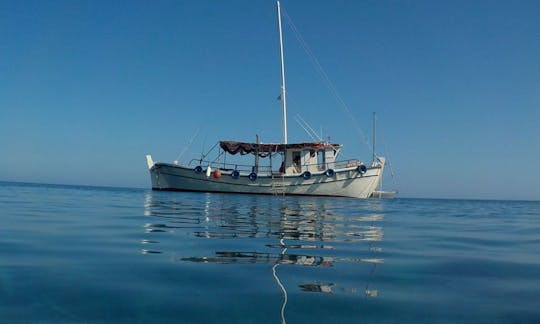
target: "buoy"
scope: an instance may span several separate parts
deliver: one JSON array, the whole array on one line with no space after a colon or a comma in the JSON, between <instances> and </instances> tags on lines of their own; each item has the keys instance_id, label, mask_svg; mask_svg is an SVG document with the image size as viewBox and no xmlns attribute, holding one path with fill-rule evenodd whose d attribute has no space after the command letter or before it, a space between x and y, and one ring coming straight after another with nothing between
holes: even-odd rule
<instances>
[{"instance_id":1,"label":"buoy","mask_svg":"<svg viewBox=\"0 0 540 324\"><path fill-rule=\"evenodd\" d=\"M210 178L211 172L212 171L210 166L208 166L206 171L206 175L207 179L209 176Z\"/></svg>"},{"instance_id":2,"label":"buoy","mask_svg":"<svg viewBox=\"0 0 540 324\"><path fill-rule=\"evenodd\" d=\"M257 178L257 174L254 172L253 172L249 174L249 178L251 181L255 181Z\"/></svg>"},{"instance_id":3,"label":"buoy","mask_svg":"<svg viewBox=\"0 0 540 324\"><path fill-rule=\"evenodd\" d=\"M239 171L238 170L234 170L231 174L231 177L234 179L238 179L240 175Z\"/></svg>"},{"instance_id":4,"label":"buoy","mask_svg":"<svg viewBox=\"0 0 540 324\"><path fill-rule=\"evenodd\" d=\"M327 169L325 173L327 177L334 177L335 175L335 171L332 169Z\"/></svg>"},{"instance_id":5,"label":"buoy","mask_svg":"<svg viewBox=\"0 0 540 324\"><path fill-rule=\"evenodd\" d=\"M302 176L304 179L305 180L309 180L311 177L311 172L309 171L305 171L302 175Z\"/></svg>"},{"instance_id":6,"label":"buoy","mask_svg":"<svg viewBox=\"0 0 540 324\"><path fill-rule=\"evenodd\" d=\"M221 171L218 169L216 169L213 174L214 178L217 179L221 178Z\"/></svg>"},{"instance_id":7,"label":"buoy","mask_svg":"<svg viewBox=\"0 0 540 324\"><path fill-rule=\"evenodd\" d=\"M195 172L197 173L201 173L203 170L203 168L199 165L200 166L196 166L194 169Z\"/></svg>"}]
</instances>

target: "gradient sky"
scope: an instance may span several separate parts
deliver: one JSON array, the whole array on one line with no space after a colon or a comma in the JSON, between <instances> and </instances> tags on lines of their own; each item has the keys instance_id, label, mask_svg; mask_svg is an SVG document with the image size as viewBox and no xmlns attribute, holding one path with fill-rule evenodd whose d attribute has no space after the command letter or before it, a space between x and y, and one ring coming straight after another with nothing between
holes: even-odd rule
<instances>
[{"instance_id":1,"label":"gradient sky","mask_svg":"<svg viewBox=\"0 0 540 324\"><path fill-rule=\"evenodd\" d=\"M150 188L144 154L151 153L156 161L173 162L199 128L199 134L181 161L189 160L219 140L253 141L257 133L264 142L281 142L280 82L275 1L6 1L0 1L0 180ZM367 136L371 141L371 113L377 111L379 118L379 154L390 158L401 197L516 199L540 199L540 1L314 1L282 0L282 5L297 27ZM322 82L287 23L284 30L289 116L289 142L311 140L293 119L297 114L335 142L344 143L343 157L370 160L370 152L349 117Z\"/></svg>"}]
</instances>

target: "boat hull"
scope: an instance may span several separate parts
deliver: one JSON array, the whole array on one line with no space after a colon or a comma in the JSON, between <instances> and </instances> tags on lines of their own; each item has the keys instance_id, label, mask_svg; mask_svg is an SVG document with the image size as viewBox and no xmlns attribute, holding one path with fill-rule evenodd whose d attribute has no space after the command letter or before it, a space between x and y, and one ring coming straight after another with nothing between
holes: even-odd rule
<instances>
[{"instance_id":1,"label":"boat hull","mask_svg":"<svg viewBox=\"0 0 540 324\"><path fill-rule=\"evenodd\" d=\"M258 194L324 196L332 196L362 198L369 198L376 189L378 185L384 169L384 163L367 169L366 173L361 173L355 168L336 170L334 176L327 176L324 172L313 174L308 180L299 175L284 175L280 174L268 175L259 175L255 180L251 180L248 174L241 174L236 178L232 176L232 171L220 171L221 176L216 179L214 171L207 176L206 169L199 173L192 168L166 163L156 163L150 167L150 172L153 190L186 191Z\"/></svg>"}]
</instances>

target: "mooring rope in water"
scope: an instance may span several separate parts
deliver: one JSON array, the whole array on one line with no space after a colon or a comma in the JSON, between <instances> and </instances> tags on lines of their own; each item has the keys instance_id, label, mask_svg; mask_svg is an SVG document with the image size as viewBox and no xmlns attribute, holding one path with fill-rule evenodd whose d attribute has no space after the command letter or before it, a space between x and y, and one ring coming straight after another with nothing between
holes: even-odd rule
<instances>
[{"instance_id":1,"label":"mooring rope in water","mask_svg":"<svg viewBox=\"0 0 540 324\"><path fill-rule=\"evenodd\" d=\"M286 291L283 285L280 280L277 276L276 272L276 268L280 265L279 260L272 268L272 270L273 276L281 290L284 298L283 303L281 309L281 314L282 324L286 324L285 315L285 308L288 300L288 296ZM288 248L284 247L285 245L282 238L281 240L280 238L280 245L285 248L281 251L281 255L284 255L287 249Z\"/></svg>"}]
</instances>

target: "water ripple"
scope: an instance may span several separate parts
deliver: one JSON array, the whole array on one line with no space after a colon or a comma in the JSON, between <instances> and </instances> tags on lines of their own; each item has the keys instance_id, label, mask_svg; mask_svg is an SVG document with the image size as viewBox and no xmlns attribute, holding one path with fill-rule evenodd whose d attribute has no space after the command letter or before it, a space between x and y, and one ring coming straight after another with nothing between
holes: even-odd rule
<instances>
[{"instance_id":1,"label":"water ripple","mask_svg":"<svg viewBox=\"0 0 540 324\"><path fill-rule=\"evenodd\" d=\"M38 185L0 184L0 216L2 223L0 246L0 315L4 322L235 322L322 322L448 322L453 323L536 322L539 317L540 263L537 253L540 249L540 202L522 202L408 199L380 200L337 199L157 192L142 190Z\"/></svg>"}]
</instances>

